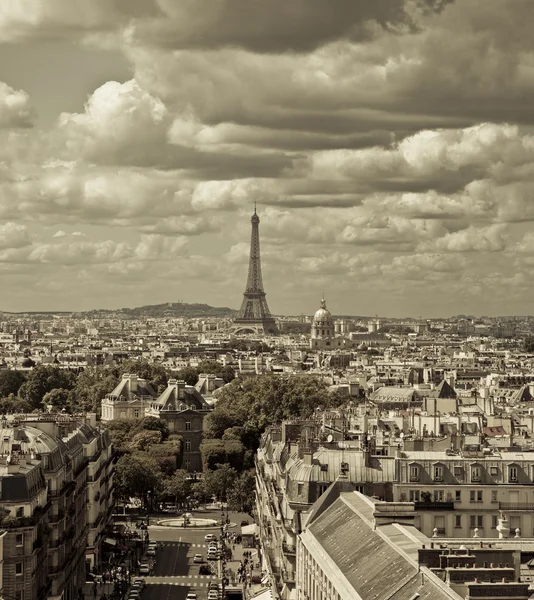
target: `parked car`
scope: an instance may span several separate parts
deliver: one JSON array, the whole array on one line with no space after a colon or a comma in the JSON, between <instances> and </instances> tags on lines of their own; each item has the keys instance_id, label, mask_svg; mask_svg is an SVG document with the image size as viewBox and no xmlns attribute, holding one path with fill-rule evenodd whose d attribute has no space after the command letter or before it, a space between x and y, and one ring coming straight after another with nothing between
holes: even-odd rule
<instances>
[{"instance_id":1,"label":"parked car","mask_svg":"<svg viewBox=\"0 0 534 600\"><path fill-rule=\"evenodd\" d=\"M147 563L142 563L140 564L139 573L142 575L148 575L150 574L151 568L149 564Z\"/></svg>"},{"instance_id":2,"label":"parked car","mask_svg":"<svg viewBox=\"0 0 534 600\"><path fill-rule=\"evenodd\" d=\"M140 600L141 598L141 592L136 590L131 590L128 595L128 599L131 600Z\"/></svg>"},{"instance_id":3,"label":"parked car","mask_svg":"<svg viewBox=\"0 0 534 600\"><path fill-rule=\"evenodd\" d=\"M187 597L186 595L186 600L197 600L197 594L193 592L188 592Z\"/></svg>"},{"instance_id":4,"label":"parked car","mask_svg":"<svg viewBox=\"0 0 534 600\"><path fill-rule=\"evenodd\" d=\"M150 545L146 552L146 555L154 557L156 554L156 547Z\"/></svg>"},{"instance_id":5,"label":"parked car","mask_svg":"<svg viewBox=\"0 0 534 600\"><path fill-rule=\"evenodd\" d=\"M144 579L142 578L135 578L133 581L133 585L137 585L142 587L140 588L144 588L146 583Z\"/></svg>"},{"instance_id":6,"label":"parked car","mask_svg":"<svg viewBox=\"0 0 534 600\"><path fill-rule=\"evenodd\" d=\"M209 533L211 534L206 534L204 539L206 540L204 541L215 541L217 540L217 536L215 534Z\"/></svg>"},{"instance_id":7,"label":"parked car","mask_svg":"<svg viewBox=\"0 0 534 600\"><path fill-rule=\"evenodd\" d=\"M219 592L214 590L210 590L208 593L208 600L218 600L219 598Z\"/></svg>"},{"instance_id":8,"label":"parked car","mask_svg":"<svg viewBox=\"0 0 534 600\"><path fill-rule=\"evenodd\" d=\"M151 542L150 540L148 546L157 548L159 547L159 543L157 541L153 540Z\"/></svg>"},{"instance_id":9,"label":"parked car","mask_svg":"<svg viewBox=\"0 0 534 600\"><path fill-rule=\"evenodd\" d=\"M248 520L245 520L241 521L240 525L242 526L246 526L249 525L249 521Z\"/></svg>"},{"instance_id":10,"label":"parked car","mask_svg":"<svg viewBox=\"0 0 534 600\"><path fill-rule=\"evenodd\" d=\"M193 562L196 563L202 563L204 562L204 558L203 557L201 554L195 554L193 558Z\"/></svg>"}]
</instances>

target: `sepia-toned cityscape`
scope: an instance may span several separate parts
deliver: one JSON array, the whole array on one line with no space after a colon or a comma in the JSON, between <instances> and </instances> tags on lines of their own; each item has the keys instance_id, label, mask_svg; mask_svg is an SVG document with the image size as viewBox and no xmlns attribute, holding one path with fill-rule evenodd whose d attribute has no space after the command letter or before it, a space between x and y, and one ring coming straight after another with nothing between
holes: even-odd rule
<instances>
[{"instance_id":1,"label":"sepia-toned cityscape","mask_svg":"<svg viewBox=\"0 0 534 600\"><path fill-rule=\"evenodd\" d=\"M530 0L391 0L27 0L0 2L0 600L526 600L534 598L534 318L532 314L534 231L534 73L533 12Z\"/></svg>"}]
</instances>

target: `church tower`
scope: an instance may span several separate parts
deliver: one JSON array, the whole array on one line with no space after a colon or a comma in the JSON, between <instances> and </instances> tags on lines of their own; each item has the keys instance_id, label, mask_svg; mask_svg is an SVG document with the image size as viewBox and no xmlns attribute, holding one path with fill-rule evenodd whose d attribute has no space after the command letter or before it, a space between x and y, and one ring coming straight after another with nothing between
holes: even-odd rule
<instances>
[{"instance_id":1,"label":"church tower","mask_svg":"<svg viewBox=\"0 0 534 600\"><path fill-rule=\"evenodd\" d=\"M274 334L278 333L275 320L270 313L266 299L266 294L263 288L260 253L259 226L260 221L255 208L251 220L252 227L248 275L246 287L241 307L234 320L233 333L251 333L258 334L265 333Z\"/></svg>"}]
</instances>

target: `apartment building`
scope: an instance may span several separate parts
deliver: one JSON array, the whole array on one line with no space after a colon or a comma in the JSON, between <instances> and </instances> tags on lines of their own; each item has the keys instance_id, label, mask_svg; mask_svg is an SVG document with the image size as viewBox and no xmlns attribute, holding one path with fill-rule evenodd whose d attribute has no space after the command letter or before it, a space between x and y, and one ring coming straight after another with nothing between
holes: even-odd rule
<instances>
[{"instance_id":1,"label":"apartment building","mask_svg":"<svg viewBox=\"0 0 534 600\"><path fill-rule=\"evenodd\" d=\"M46 598L74 600L85 583L87 567L92 564L102 541L102 531L111 518L113 499L113 464L111 448L107 433L97 430L95 415L80 417L46 414L3 419L0 434L0 477L2 481L2 493L0 507L6 513L1 525L6 531L4 550L3 588L6 594L21 600L38 600ZM100 493L98 497L94 493L96 485Z\"/></svg>"},{"instance_id":2,"label":"apartment building","mask_svg":"<svg viewBox=\"0 0 534 600\"><path fill-rule=\"evenodd\" d=\"M396 479L393 489L393 500L399 502L415 502L418 515L416 526L428 536L471 537L476 533L479 537L498 538L497 526L500 513L504 512L507 516L512 532L524 537L534 537L534 452L514 452L485 449L485 451L429 452L402 452L396 460L397 466Z\"/></svg>"}]
</instances>

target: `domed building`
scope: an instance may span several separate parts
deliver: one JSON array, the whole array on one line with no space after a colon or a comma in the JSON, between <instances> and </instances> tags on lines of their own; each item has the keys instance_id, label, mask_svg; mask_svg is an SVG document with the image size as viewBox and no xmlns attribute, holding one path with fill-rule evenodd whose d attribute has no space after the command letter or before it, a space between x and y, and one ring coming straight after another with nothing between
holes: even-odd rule
<instances>
[{"instance_id":1,"label":"domed building","mask_svg":"<svg viewBox=\"0 0 534 600\"><path fill-rule=\"evenodd\" d=\"M326 350L344 347L344 338L335 338L335 327L332 315L326 306L326 302L323 295L321 302L320 307L316 312L313 318L311 329L311 333L310 348L319 350L323 349Z\"/></svg>"}]
</instances>

